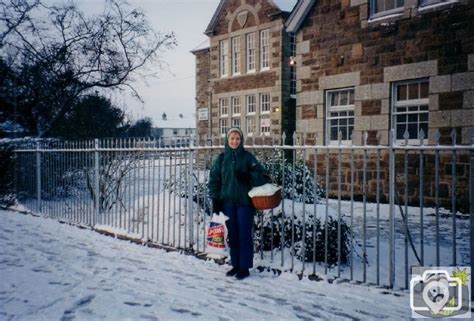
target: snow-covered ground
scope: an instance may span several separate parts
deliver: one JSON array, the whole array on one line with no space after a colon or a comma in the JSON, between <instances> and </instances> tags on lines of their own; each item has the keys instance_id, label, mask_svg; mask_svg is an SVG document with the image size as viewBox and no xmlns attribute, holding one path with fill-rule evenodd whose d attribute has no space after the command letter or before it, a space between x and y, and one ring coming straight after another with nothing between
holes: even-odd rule
<instances>
[{"instance_id":1,"label":"snow-covered ground","mask_svg":"<svg viewBox=\"0 0 474 321\"><path fill-rule=\"evenodd\" d=\"M211 320L376 320L384 319L393 320L407 319L410 313L408 292L402 291L390 291L370 286L310 281L306 278L299 280L295 273L283 273L279 276L269 272L251 271L251 277L241 282L223 275L229 267L177 253L149 248L101 235L95 232L60 223L53 219L47 219L0 210L0 320L186 320L190 319Z\"/></svg>"}]
</instances>

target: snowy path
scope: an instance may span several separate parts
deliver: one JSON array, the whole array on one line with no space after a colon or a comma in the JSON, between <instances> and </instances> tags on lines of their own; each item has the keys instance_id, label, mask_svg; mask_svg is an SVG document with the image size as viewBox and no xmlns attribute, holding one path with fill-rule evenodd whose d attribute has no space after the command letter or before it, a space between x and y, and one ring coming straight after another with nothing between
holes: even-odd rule
<instances>
[{"instance_id":1,"label":"snowy path","mask_svg":"<svg viewBox=\"0 0 474 321\"><path fill-rule=\"evenodd\" d=\"M339 284L298 280L296 274L284 273L280 276L252 271L251 277L241 282L224 276L227 267L183 255L145 247L101 235L95 232L59 223L55 220L40 218L0 210L0 320L187 320L191 319L210 320L374 320L386 319L393 320L407 319L410 314L408 293L382 294L384 290L361 285Z\"/></svg>"}]
</instances>

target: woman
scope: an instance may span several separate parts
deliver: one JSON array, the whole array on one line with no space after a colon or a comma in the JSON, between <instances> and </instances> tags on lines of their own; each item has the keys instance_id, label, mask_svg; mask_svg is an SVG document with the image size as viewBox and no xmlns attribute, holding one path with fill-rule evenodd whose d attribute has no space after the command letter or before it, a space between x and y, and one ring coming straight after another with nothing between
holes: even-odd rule
<instances>
[{"instance_id":1,"label":"woman","mask_svg":"<svg viewBox=\"0 0 474 321\"><path fill-rule=\"evenodd\" d=\"M230 253L232 269L225 274L228 276L234 276L238 279L241 280L249 276L249 268L253 268L253 223L255 211L251 203L248 193L251 188L256 186L260 186L267 183L267 179L263 176L264 171L263 167L259 164L254 155L244 149L243 144L243 132L238 128L232 128L227 132L224 152L214 161L210 172L209 185L209 195L213 203L213 212L218 213L221 211L229 218L226 222L228 230Z\"/></svg>"}]
</instances>

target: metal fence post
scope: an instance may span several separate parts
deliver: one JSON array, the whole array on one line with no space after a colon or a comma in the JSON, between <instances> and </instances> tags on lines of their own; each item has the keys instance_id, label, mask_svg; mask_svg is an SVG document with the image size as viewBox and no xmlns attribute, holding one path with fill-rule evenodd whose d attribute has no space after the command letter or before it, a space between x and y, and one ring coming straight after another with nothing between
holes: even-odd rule
<instances>
[{"instance_id":1,"label":"metal fence post","mask_svg":"<svg viewBox=\"0 0 474 321\"><path fill-rule=\"evenodd\" d=\"M474 300L474 296L473 292L474 286L474 281L472 275L474 268L474 151L472 148L470 151L470 176L469 174L470 180L470 198L469 196L470 202L470 256L471 280L471 300ZM474 129L471 129L470 140L471 148L474 144Z\"/></svg>"},{"instance_id":2,"label":"metal fence post","mask_svg":"<svg viewBox=\"0 0 474 321\"><path fill-rule=\"evenodd\" d=\"M395 180L395 156L394 141L395 143L394 131L392 128L389 133L389 225L389 278L389 284L390 288L394 288L395 278L395 225L394 214L395 210L394 206Z\"/></svg>"},{"instance_id":3,"label":"metal fence post","mask_svg":"<svg viewBox=\"0 0 474 321\"><path fill-rule=\"evenodd\" d=\"M40 143L38 140L36 143L36 184L37 204L37 210L42 213L41 198L41 160L40 147Z\"/></svg>"},{"instance_id":4,"label":"metal fence post","mask_svg":"<svg viewBox=\"0 0 474 321\"><path fill-rule=\"evenodd\" d=\"M100 212L100 191L99 170L99 140L95 138L95 153L94 151L95 157L94 163L95 167L95 182L94 186L95 194L95 209L94 214L93 225L96 225Z\"/></svg>"},{"instance_id":5,"label":"metal fence post","mask_svg":"<svg viewBox=\"0 0 474 321\"><path fill-rule=\"evenodd\" d=\"M194 235L193 230L194 232L193 221L193 188L194 184L193 179L193 166L194 156L193 158L194 150L194 137L195 136L191 135L189 143L189 150L188 165L189 171L188 178L189 176L188 185L188 221L189 227L188 225L189 237L189 246L191 251L193 249L194 241Z\"/></svg>"}]
</instances>

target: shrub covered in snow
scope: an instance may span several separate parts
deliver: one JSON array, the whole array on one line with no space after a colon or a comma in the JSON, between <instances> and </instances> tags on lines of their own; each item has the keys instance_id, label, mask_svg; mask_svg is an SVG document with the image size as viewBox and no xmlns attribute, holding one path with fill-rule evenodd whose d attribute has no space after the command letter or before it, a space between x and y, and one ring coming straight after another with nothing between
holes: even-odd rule
<instances>
[{"instance_id":1,"label":"shrub covered in snow","mask_svg":"<svg viewBox=\"0 0 474 321\"><path fill-rule=\"evenodd\" d=\"M270 154L266 153L258 156L259 160L265 169L271 174L273 182L284 187L282 190L282 197L286 199L293 199L298 202L304 202L308 204L319 202L320 199L325 197L325 190L317 183L315 184L314 176L309 169L302 157L297 157L294 163L292 160L285 156L282 150L278 150Z\"/></svg>"},{"instance_id":2,"label":"shrub covered in snow","mask_svg":"<svg viewBox=\"0 0 474 321\"><path fill-rule=\"evenodd\" d=\"M282 212L274 213L273 220L269 211L262 213L263 221L259 214L255 218L255 238L256 250L269 251L273 249L281 249L282 243L285 248L291 248L294 242L293 250L296 257L301 260L305 259L306 262L325 262L325 248L326 228L325 223L318 218L314 219L313 213L306 217L304 225L301 217L296 217L286 216L282 220ZM329 216L327 223L327 261L329 265L335 265L338 261L338 221ZM348 263L350 251L350 227L341 219L340 229L341 233L341 264Z\"/></svg>"}]
</instances>

